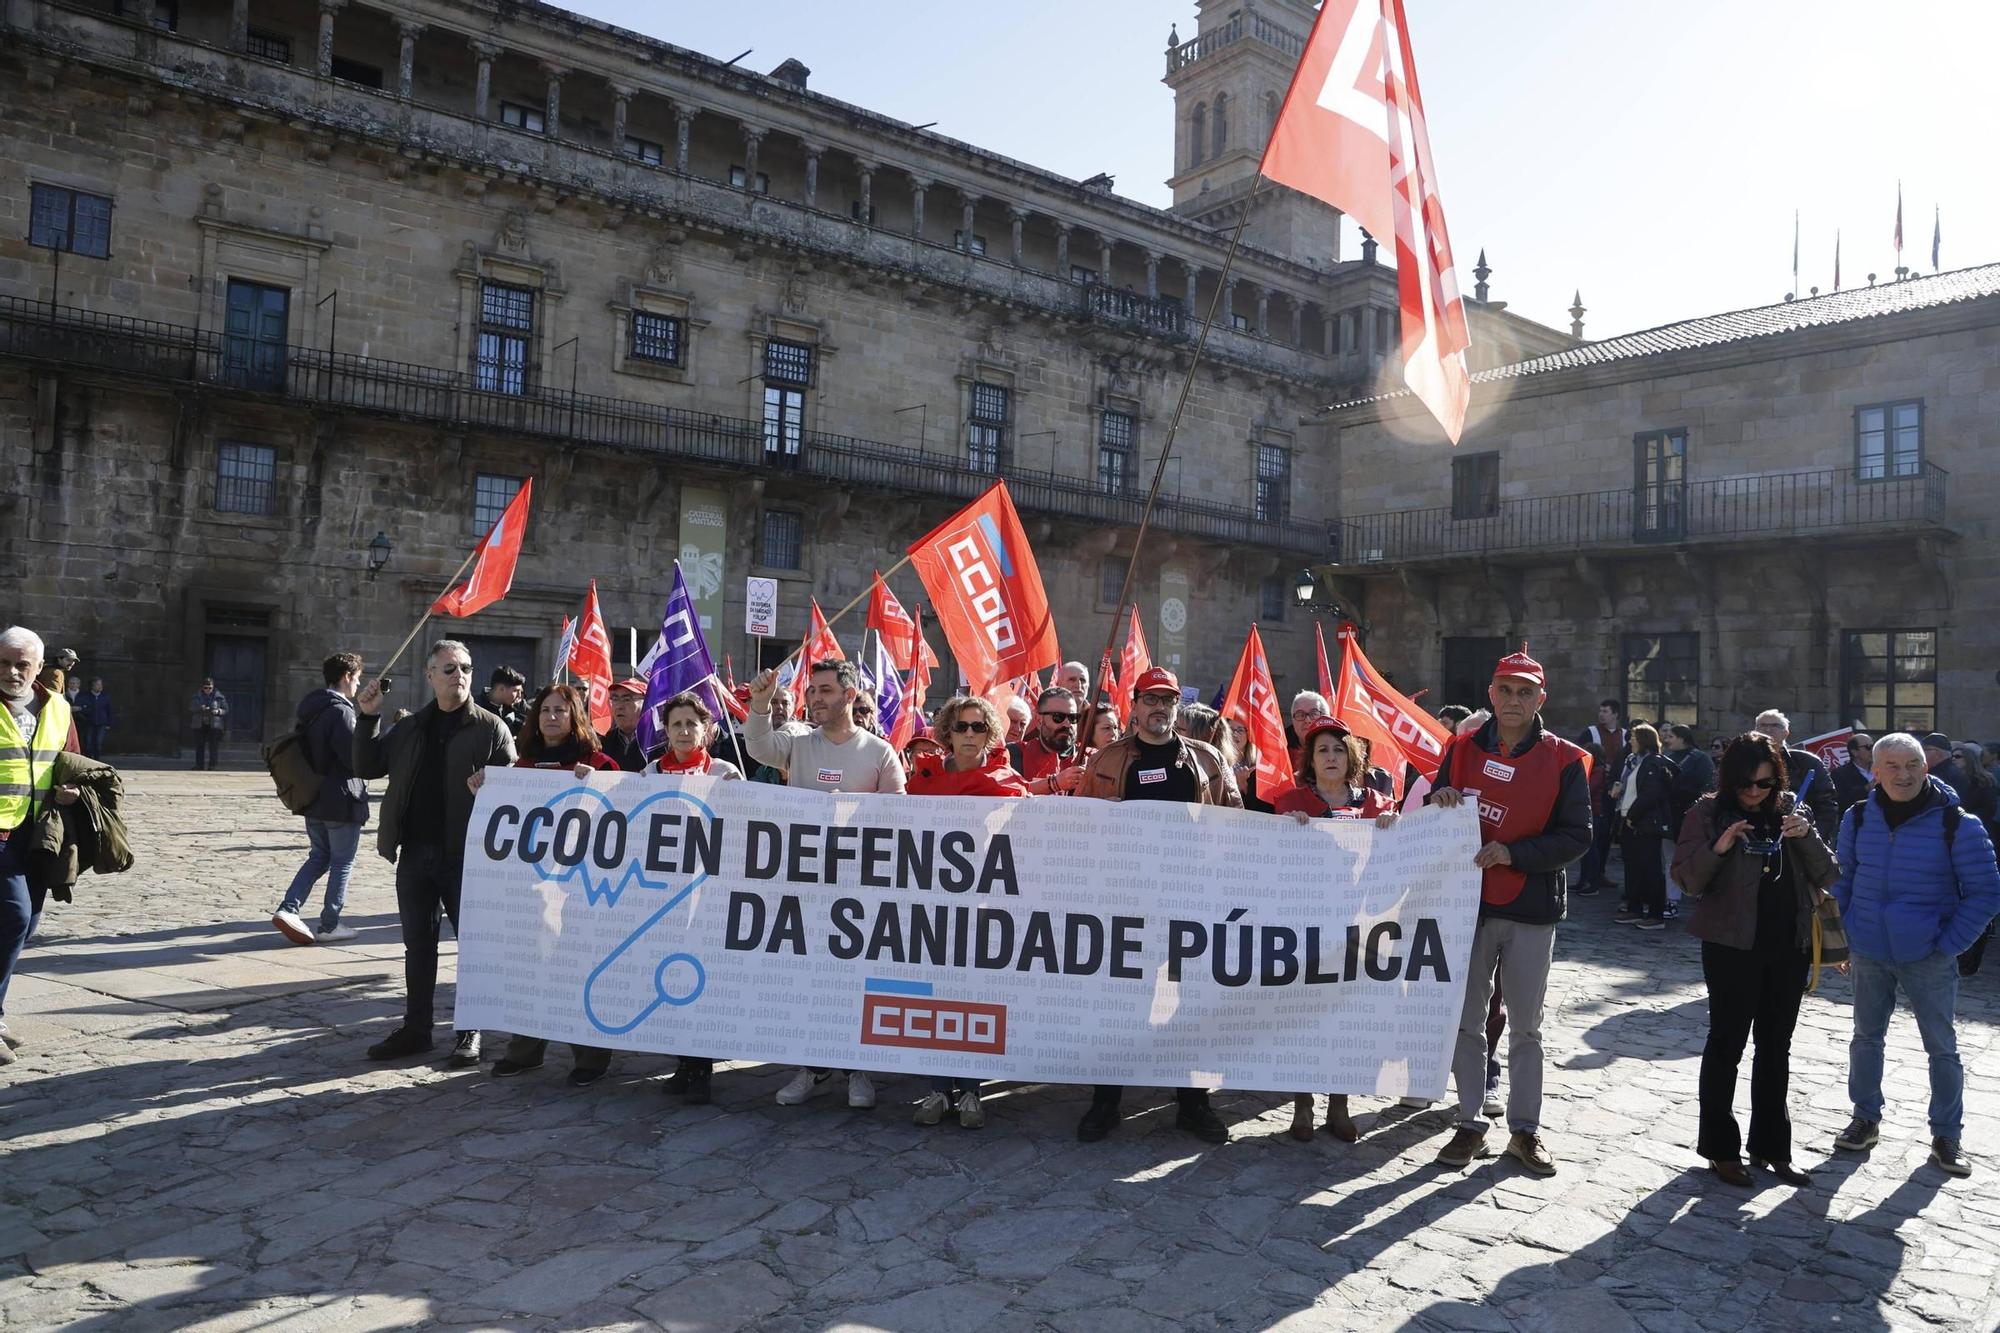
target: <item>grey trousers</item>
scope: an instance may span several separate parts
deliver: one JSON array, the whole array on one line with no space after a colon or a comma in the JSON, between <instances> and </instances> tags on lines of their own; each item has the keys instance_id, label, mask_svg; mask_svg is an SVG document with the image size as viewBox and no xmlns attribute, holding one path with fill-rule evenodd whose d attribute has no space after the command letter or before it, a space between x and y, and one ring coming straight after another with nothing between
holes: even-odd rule
<instances>
[{"instance_id":1,"label":"grey trousers","mask_svg":"<svg viewBox=\"0 0 2000 1333\"><path fill-rule=\"evenodd\" d=\"M543 1059L548 1043L547 1039L518 1035L513 1035L508 1045L504 1058L523 1064L531 1065L539 1063ZM612 1054L611 1050L571 1043L574 1069L603 1070L608 1068Z\"/></svg>"},{"instance_id":2,"label":"grey trousers","mask_svg":"<svg viewBox=\"0 0 2000 1333\"><path fill-rule=\"evenodd\" d=\"M1460 1105L1460 1127L1483 1131L1488 1126L1481 1112L1487 1069L1486 1027L1496 972L1507 1001L1507 1123L1514 1132L1538 1131L1543 1079L1542 1017L1553 952L1555 925L1532 925L1496 918L1482 918L1476 928L1452 1067Z\"/></svg>"}]
</instances>

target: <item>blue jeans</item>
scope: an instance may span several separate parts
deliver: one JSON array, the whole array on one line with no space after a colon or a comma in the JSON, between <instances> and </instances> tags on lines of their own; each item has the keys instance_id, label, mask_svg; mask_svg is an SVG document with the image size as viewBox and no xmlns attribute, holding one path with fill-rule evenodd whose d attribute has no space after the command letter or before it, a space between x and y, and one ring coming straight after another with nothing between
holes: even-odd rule
<instances>
[{"instance_id":1,"label":"blue jeans","mask_svg":"<svg viewBox=\"0 0 2000 1333\"><path fill-rule=\"evenodd\" d=\"M32 937L39 923L43 904L43 895L30 889L24 869L9 843L0 843L0 1016L4 1016L5 999L12 976L26 942Z\"/></svg>"},{"instance_id":2,"label":"blue jeans","mask_svg":"<svg viewBox=\"0 0 2000 1333\"><path fill-rule=\"evenodd\" d=\"M1938 952L1917 962L1893 963L1853 954L1854 1000L1848 1088L1856 1117L1873 1122L1883 1118L1884 1041L1893 1013L1899 983L1915 1017L1928 1058L1930 1085L1929 1119L1932 1136L1956 1140L1961 1136L1963 1108L1963 1071L1955 1040L1954 1015L1958 976L1956 959Z\"/></svg>"},{"instance_id":3,"label":"blue jeans","mask_svg":"<svg viewBox=\"0 0 2000 1333\"><path fill-rule=\"evenodd\" d=\"M321 930L329 930L338 924L363 828L360 822L334 822L308 818L306 824L310 845L308 857L296 874L279 907L280 912L297 912L303 907L316 881L324 874L328 879L319 923Z\"/></svg>"}]
</instances>

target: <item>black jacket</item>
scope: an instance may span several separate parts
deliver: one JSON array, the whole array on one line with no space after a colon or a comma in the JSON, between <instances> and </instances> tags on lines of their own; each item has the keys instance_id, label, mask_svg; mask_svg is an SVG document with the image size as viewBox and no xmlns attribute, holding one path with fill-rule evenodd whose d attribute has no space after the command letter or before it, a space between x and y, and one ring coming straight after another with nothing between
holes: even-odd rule
<instances>
[{"instance_id":1,"label":"black jacket","mask_svg":"<svg viewBox=\"0 0 2000 1333\"><path fill-rule=\"evenodd\" d=\"M358 777L390 779L378 820L378 851L393 863L406 838L403 824L420 764L426 728L438 708L434 700L392 727L385 738L380 733L381 716L361 714L357 719L353 743L353 766ZM466 782L472 772L490 766L511 766L516 760L515 739L498 716L471 702L458 711L446 744L444 780L445 829L436 831L439 843L454 862L461 855L474 798Z\"/></svg>"},{"instance_id":2,"label":"black jacket","mask_svg":"<svg viewBox=\"0 0 2000 1333\"><path fill-rule=\"evenodd\" d=\"M1685 820L1686 814L1701 797L1714 789L1716 774L1715 762L1705 750L1691 748L1668 757L1675 765L1675 773L1670 786L1670 824L1675 837Z\"/></svg>"},{"instance_id":3,"label":"black jacket","mask_svg":"<svg viewBox=\"0 0 2000 1333\"><path fill-rule=\"evenodd\" d=\"M1851 761L1832 769L1832 782L1842 811L1866 798L1872 783L1872 773L1864 770Z\"/></svg>"},{"instance_id":4,"label":"black jacket","mask_svg":"<svg viewBox=\"0 0 2000 1333\"><path fill-rule=\"evenodd\" d=\"M319 791L302 817L336 823L364 823L369 815L366 786L354 773L352 754L357 712L351 700L330 688L322 688L306 695L297 706L296 716L309 764L322 776Z\"/></svg>"},{"instance_id":5,"label":"black jacket","mask_svg":"<svg viewBox=\"0 0 2000 1333\"><path fill-rule=\"evenodd\" d=\"M614 725L603 738L602 750L618 763L619 768L626 772L642 772L646 766L646 758L635 735L629 736Z\"/></svg>"},{"instance_id":6,"label":"black jacket","mask_svg":"<svg viewBox=\"0 0 2000 1333\"><path fill-rule=\"evenodd\" d=\"M1672 782L1677 773L1670 760L1659 754L1646 754L1641 757L1632 779L1636 789L1631 806L1624 816L1626 834L1643 837L1672 838L1678 830L1672 824Z\"/></svg>"},{"instance_id":7,"label":"black jacket","mask_svg":"<svg viewBox=\"0 0 2000 1333\"><path fill-rule=\"evenodd\" d=\"M1784 753L1787 775L1787 790L1797 793L1804 784L1808 773L1814 774L1811 787L1805 798L1814 825L1823 843L1830 847L1835 843L1842 810L1839 795L1823 762L1810 751L1785 747Z\"/></svg>"}]
</instances>

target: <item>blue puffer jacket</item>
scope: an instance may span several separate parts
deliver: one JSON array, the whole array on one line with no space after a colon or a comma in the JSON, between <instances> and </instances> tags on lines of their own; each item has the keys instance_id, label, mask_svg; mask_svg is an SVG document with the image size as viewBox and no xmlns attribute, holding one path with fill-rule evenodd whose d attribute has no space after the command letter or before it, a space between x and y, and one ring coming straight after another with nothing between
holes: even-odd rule
<instances>
[{"instance_id":1,"label":"blue puffer jacket","mask_svg":"<svg viewBox=\"0 0 2000 1333\"><path fill-rule=\"evenodd\" d=\"M1880 804L1884 797L1879 788L1843 815L1838 836L1839 877L1831 891L1839 904L1852 952L1879 961L1909 963L1937 954L1954 957L1973 944L2000 909L2000 872L1988 834L1977 817L1960 815L1948 861L1944 833L1945 810L1960 803L1951 788L1929 778L1930 803L1892 832Z\"/></svg>"}]
</instances>

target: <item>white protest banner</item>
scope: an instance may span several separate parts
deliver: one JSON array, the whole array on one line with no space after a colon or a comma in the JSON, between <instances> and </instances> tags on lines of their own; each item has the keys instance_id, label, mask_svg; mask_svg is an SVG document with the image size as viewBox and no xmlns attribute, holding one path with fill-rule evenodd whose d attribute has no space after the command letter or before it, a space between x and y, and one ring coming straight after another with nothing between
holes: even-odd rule
<instances>
[{"instance_id":1,"label":"white protest banner","mask_svg":"<svg viewBox=\"0 0 2000 1333\"><path fill-rule=\"evenodd\" d=\"M823 794L734 780L491 769L467 831L455 1024L625 1049L799 1065L1040 1081L1443 1096L1479 899L1478 826L1471 808L1416 810L1390 829L1348 820L1313 821L1174 803Z\"/></svg>"},{"instance_id":2,"label":"white protest banner","mask_svg":"<svg viewBox=\"0 0 2000 1333\"><path fill-rule=\"evenodd\" d=\"M777 580L770 578L751 577L746 580L746 632L753 637L771 637L776 634L777 608Z\"/></svg>"}]
</instances>

